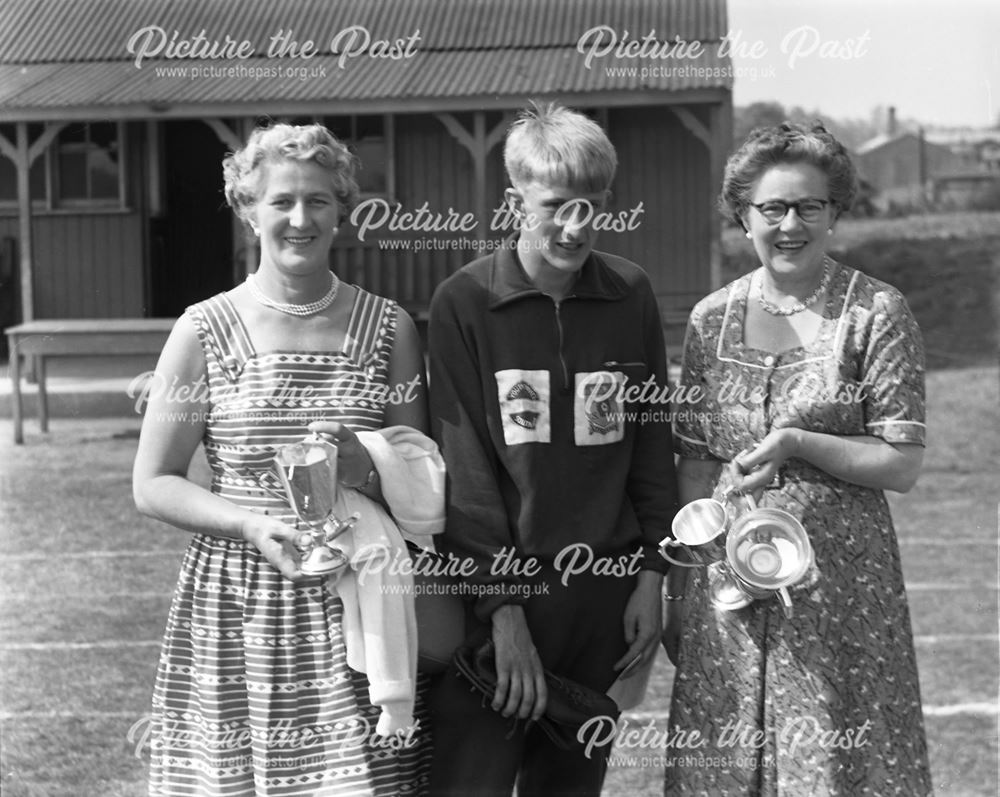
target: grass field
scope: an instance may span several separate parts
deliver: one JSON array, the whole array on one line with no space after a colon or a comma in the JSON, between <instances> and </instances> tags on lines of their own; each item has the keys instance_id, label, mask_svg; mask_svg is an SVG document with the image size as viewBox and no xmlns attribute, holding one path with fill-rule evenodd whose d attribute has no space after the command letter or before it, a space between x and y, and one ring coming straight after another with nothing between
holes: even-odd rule
<instances>
[{"instance_id":1,"label":"grass field","mask_svg":"<svg viewBox=\"0 0 1000 797\"><path fill-rule=\"evenodd\" d=\"M138 516L131 502L129 477L138 420L55 420L47 437L27 428L25 447L14 447L9 420L0 423L0 784L6 797L134 797L145 793L145 760L142 743L162 628L187 535ZM910 494L890 497L900 539L913 619L934 780L939 797L984 797L998 794L998 693L1000 678L998 635L998 373L996 369L997 288L1000 283L1000 216L994 214L847 224L837 237L842 259L902 287L923 327L933 367L928 376L929 443L922 480ZM607 795L660 794L661 769L652 760L627 766L619 758L608 774ZM630 720L665 728L672 671L663 658L653 678L647 699ZM741 269L740 240L727 236L728 269Z\"/></svg>"}]
</instances>

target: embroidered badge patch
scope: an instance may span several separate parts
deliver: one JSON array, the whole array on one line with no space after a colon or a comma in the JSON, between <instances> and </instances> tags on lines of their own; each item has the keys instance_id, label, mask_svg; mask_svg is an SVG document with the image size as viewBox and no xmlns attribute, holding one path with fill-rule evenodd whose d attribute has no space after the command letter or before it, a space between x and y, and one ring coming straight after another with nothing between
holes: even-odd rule
<instances>
[{"instance_id":1,"label":"embroidered badge patch","mask_svg":"<svg viewBox=\"0 0 1000 797\"><path fill-rule=\"evenodd\" d=\"M504 369L495 373L501 417L505 441L509 445L528 443L549 443L551 439L550 396L550 376L547 370Z\"/></svg>"},{"instance_id":2,"label":"embroidered badge patch","mask_svg":"<svg viewBox=\"0 0 1000 797\"><path fill-rule=\"evenodd\" d=\"M625 423L623 403L621 399L621 395L624 379L622 372L598 371L598 372L575 373L574 416L575 441L577 445L601 445L617 442L623 439Z\"/></svg>"}]
</instances>

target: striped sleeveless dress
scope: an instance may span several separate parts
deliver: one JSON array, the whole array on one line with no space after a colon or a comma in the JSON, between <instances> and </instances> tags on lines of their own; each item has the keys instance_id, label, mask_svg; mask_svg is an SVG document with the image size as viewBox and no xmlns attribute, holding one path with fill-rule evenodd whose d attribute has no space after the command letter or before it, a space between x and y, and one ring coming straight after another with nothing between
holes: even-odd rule
<instances>
[{"instance_id":1,"label":"striped sleeveless dress","mask_svg":"<svg viewBox=\"0 0 1000 797\"><path fill-rule=\"evenodd\" d=\"M186 552L168 618L152 701L150 795L248 795L324 797L328 795L414 795L425 792L431 746L422 701L418 693L416 732L388 743L373 734L380 711L369 702L367 678L347 667L340 600L317 578L294 583L284 579L251 544L197 534ZM204 444L212 472L212 491L244 507L297 523L286 501L267 489L267 476L276 448L303 439L312 420L339 420L360 431L382 428L389 359L395 334L397 304L358 289L342 352L254 352L249 333L224 293L189 308L207 363L209 406Z\"/></svg>"}]
</instances>

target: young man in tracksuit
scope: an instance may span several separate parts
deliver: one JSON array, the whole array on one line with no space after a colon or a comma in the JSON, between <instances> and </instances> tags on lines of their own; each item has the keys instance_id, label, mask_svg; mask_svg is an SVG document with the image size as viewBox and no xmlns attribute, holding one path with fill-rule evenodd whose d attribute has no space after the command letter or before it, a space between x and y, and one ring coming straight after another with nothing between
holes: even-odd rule
<instances>
[{"instance_id":1,"label":"young man in tracksuit","mask_svg":"<svg viewBox=\"0 0 1000 797\"><path fill-rule=\"evenodd\" d=\"M431 698L435 743L432 794L510 794L516 779L519 795L600 794L610 745L586 757L583 748L561 751L530 720L541 718L547 699L543 668L604 692L627 665L653 657L661 630L661 588L666 565L656 546L668 533L677 502L668 413L665 353L659 311L646 274L629 260L591 250L617 164L615 150L599 126L581 114L553 105L525 112L508 133L504 155L511 184L505 199L520 222L520 231L504 248L472 262L441 284L432 300L429 331L432 424L449 470L449 507L443 549L476 566L468 581L477 598L468 605L471 636L495 641L498 687L491 706L452 672L442 677Z\"/></svg>"}]
</instances>

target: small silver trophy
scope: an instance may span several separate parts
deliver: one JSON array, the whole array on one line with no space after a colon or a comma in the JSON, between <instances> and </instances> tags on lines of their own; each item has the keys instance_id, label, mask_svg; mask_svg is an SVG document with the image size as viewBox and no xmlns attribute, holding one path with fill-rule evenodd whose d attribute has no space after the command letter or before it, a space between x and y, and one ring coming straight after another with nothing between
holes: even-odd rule
<instances>
[{"instance_id":1,"label":"small silver trophy","mask_svg":"<svg viewBox=\"0 0 1000 797\"><path fill-rule=\"evenodd\" d=\"M660 542L661 555L676 566L707 568L708 587L712 604L720 610L739 610L755 600L778 596L786 616L792 617L792 604L788 589L803 582L814 567L814 554L807 534L801 523L787 511L774 508L758 508L751 494L741 496L741 507L731 491L725 491L722 502L709 498L696 500L684 506L676 515L672 525L673 536ZM687 561L675 559L669 552L678 548L687 554Z\"/></svg>"},{"instance_id":2,"label":"small silver trophy","mask_svg":"<svg viewBox=\"0 0 1000 797\"><path fill-rule=\"evenodd\" d=\"M709 498L694 500L680 509L672 524L674 537L664 539L660 544L661 555L673 564L686 567L706 567L711 601L716 608L730 610L742 608L751 602L751 598L742 588L728 568L726 542L730 518L726 503ZM674 559L669 552L674 547L687 553L687 561Z\"/></svg>"},{"instance_id":3,"label":"small silver trophy","mask_svg":"<svg viewBox=\"0 0 1000 797\"><path fill-rule=\"evenodd\" d=\"M791 617L793 611L789 588L804 582L815 567L815 556L808 535L800 522L786 510L758 507L750 494L745 496L750 509L736 519L729 530L726 545L729 566L740 587L754 599L766 598L776 594L781 601L785 616Z\"/></svg>"},{"instance_id":4,"label":"small silver trophy","mask_svg":"<svg viewBox=\"0 0 1000 797\"><path fill-rule=\"evenodd\" d=\"M352 528L360 516L356 513L341 521L333 512L337 496L337 447L314 433L300 442L279 448L273 462L273 468L284 489L285 496L296 515L310 530L299 535L296 545L302 555L301 571L307 575L324 576L339 572L349 565L344 551L330 544L339 536Z\"/></svg>"}]
</instances>

